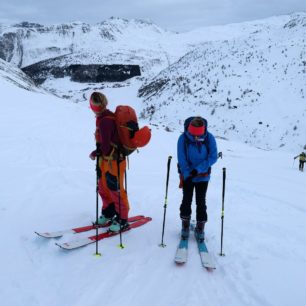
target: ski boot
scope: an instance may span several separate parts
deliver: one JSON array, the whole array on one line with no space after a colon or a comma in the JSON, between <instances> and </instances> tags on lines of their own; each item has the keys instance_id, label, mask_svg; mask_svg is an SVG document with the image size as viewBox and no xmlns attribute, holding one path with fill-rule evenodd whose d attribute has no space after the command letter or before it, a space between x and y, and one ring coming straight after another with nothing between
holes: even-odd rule
<instances>
[{"instance_id":1,"label":"ski boot","mask_svg":"<svg viewBox=\"0 0 306 306\"><path fill-rule=\"evenodd\" d=\"M115 233L117 233L126 229L129 227L129 224L126 219L123 219L115 218L112 223L110 227L109 226L109 231Z\"/></svg>"},{"instance_id":2,"label":"ski boot","mask_svg":"<svg viewBox=\"0 0 306 306\"><path fill-rule=\"evenodd\" d=\"M183 217L181 218L182 222L181 239L184 240L188 240L189 236L190 228L190 218L185 218Z\"/></svg>"},{"instance_id":3,"label":"ski boot","mask_svg":"<svg viewBox=\"0 0 306 306\"><path fill-rule=\"evenodd\" d=\"M204 232L205 222L206 221L197 221L197 222L194 232L196 240L201 243L202 242L204 242L205 238Z\"/></svg>"},{"instance_id":4,"label":"ski boot","mask_svg":"<svg viewBox=\"0 0 306 306\"><path fill-rule=\"evenodd\" d=\"M101 215L98 219L97 224L101 226L106 226L110 225L113 218L108 218L103 215Z\"/></svg>"}]
</instances>

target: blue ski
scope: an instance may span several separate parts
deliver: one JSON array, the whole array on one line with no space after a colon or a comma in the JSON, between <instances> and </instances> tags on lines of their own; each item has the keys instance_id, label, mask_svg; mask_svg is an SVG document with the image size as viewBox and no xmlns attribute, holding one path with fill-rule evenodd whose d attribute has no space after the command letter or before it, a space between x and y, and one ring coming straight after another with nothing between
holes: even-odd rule
<instances>
[{"instance_id":1,"label":"blue ski","mask_svg":"<svg viewBox=\"0 0 306 306\"><path fill-rule=\"evenodd\" d=\"M178 264L183 264L187 262L188 252L188 239L181 239L179 245L178 245L174 261Z\"/></svg>"},{"instance_id":2,"label":"blue ski","mask_svg":"<svg viewBox=\"0 0 306 306\"><path fill-rule=\"evenodd\" d=\"M207 269L215 269L215 266L212 258L208 251L206 244L204 240L198 240L196 236L195 236L197 243L200 257L203 268L204 267ZM195 226L195 224L191 224L191 229L194 230Z\"/></svg>"}]
</instances>

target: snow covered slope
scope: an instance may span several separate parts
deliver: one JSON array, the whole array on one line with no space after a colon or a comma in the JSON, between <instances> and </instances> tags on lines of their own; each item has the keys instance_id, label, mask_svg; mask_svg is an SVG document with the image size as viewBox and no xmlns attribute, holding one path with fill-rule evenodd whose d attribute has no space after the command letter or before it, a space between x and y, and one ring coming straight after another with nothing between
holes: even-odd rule
<instances>
[{"instance_id":1,"label":"snow covered slope","mask_svg":"<svg viewBox=\"0 0 306 306\"><path fill-rule=\"evenodd\" d=\"M0 77L0 133L1 145L0 240L1 244L0 263L0 286L1 306L94 306L100 304L107 306L200 306L204 305L217 306L270 306L303 305L306 298L305 290L306 244L305 173L297 171L297 163L293 164L293 154L282 151L265 151L234 142L218 140L218 146L225 156L214 167L207 197L209 221L206 227L207 243L216 265L216 271L210 272L202 269L194 238L190 239L189 262L183 267L174 266L173 259L180 231L179 208L181 199L176 168L176 142L180 132L167 132L153 128L151 143L137 154L131 155L128 176L128 190L131 207L130 215L143 214L153 217L151 223L123 235L124 250L118 248L119 238L115 237L102 241L99 246L102 257L94 257L95 249L94 245L72 252L65 252L57 248L54 240L45 240L35 235L34 231L56 230L90 223L95 217L95 165L87 156L94 146L94 116L85 104L66 103L54 97L24 90ZM136 96L138 89L132 86L106 90L111 109L124 97L127 103L139 109L140 103ZM165 237L166 248L157 247L161 240L167 157L173 155L170 177ZM222 167L227 169L225 208L224 257L219 257L222 178ZM56 241L63 242L70 239L76 239L76 235L68 235Z\"/></svg>"},{"instance_id":2,"label":"snow covered slope","mask_svg":"<svg viewBox=\"0 0 306 306\"><path fill-rule=\"evenodd\" d=\"M305 146L306 114L306 13L290 15L290 19L276 19L273 26L268 23L250 34L237 38L230 35L228 40L207 42L191 51L140 88L138 95L144 99L146 107L142 115L156 124L165 124L171 129L175 129L180 126L187 113L195 113L206 117L210 125L218 134L233 139L237 139L253 145L269 149L284 146L297 149ZM231 28L223 27L224 33L228 33Z\"/></svg>"},{"instance_id":3,"label":"snow covered slope","mask_svg":"<svg viewBox=\"0 0 306 306\"><path fill-rule=\"evenodd\" d=\"M9 82L18 86L18 87L32 91L44 91L41 89L37 88L33 81L24 73L18 68L17 68L11 64L1 59L0 60L0 79L9 81Z\"/></svg>"}]
</instances>

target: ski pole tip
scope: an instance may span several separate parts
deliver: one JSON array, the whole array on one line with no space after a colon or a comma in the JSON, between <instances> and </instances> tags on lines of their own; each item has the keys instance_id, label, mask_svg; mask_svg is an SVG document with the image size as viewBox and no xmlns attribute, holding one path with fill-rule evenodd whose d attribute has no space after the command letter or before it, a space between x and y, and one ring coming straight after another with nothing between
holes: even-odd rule
<instances>
[{"instance_id":1,"label":"ski pole tip","mask_svg":"<svg viewBox=\"0 0 306 306\"><path fill-rule=\"evenodd\" d=\"M167 245L162 243L158 245L161 246L159 247L165 248L166 246Z\"/></svg>"},{"instance_id":2,"label":"ski pole tip","mask_svg":"<svg viewBox=\"0 0 306 306\"><path fill-rule=\"evenodd\" d=\"M101 253L95 253L92 255L98 258L100 258L102 256Z\"/></svg>"},{"instance_id":3,"label":"ski pole tip","mask_svg":"<svg viewBox=\"0 0 306 306\"><path fill-rule=\"evenodd\" d=\"M122 244L120 244L119 243L118 248L123 249L126 247Z\"/></svg>"}]
</instances>

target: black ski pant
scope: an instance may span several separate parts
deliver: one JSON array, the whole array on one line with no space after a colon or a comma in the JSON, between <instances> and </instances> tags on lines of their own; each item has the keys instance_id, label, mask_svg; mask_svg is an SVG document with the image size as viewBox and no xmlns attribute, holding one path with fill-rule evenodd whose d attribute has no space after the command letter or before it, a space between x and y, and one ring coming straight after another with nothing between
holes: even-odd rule
<instances>
[{"instance_id":1,"label":"black ski pant","mask_svg":"<svg viewBox=\"0 0 306 306\"><path fill-rule=\"evenodd\" d=\"M299 163L299 170L302 171L303 171L304 165L305 162L300 160Z\"/></svg>"},{"instance_id":2,"label":"black ski pant","mask_svg":"<svg viewBox=\"0 0 306 306\"><path fill-rule=\"evenodd\" d=\"M191 177L183 182L183 199L180 208L180 217L183 219L190 219L192 212L191 208L193 196L193 192L195 188L196 202L196 221L202 221L206 222L207 220L206 194L208 186L208 182L201 182L193 183Z\"/></svg>"}]
</instances>

